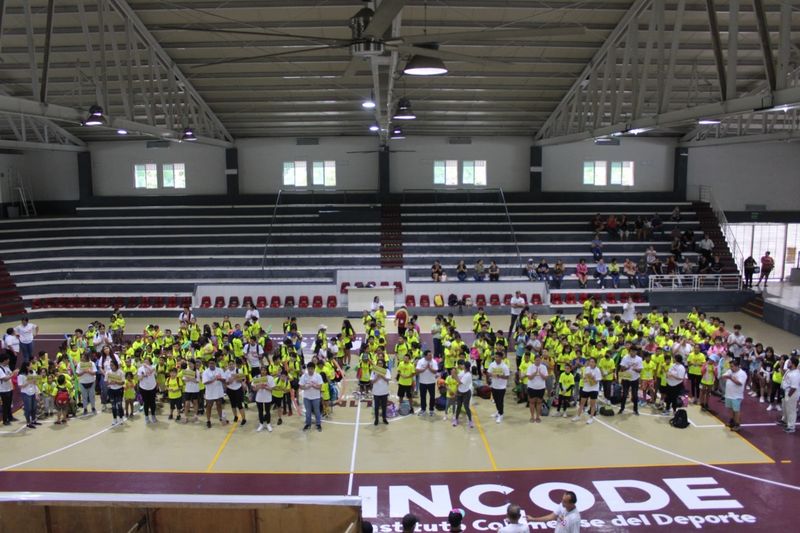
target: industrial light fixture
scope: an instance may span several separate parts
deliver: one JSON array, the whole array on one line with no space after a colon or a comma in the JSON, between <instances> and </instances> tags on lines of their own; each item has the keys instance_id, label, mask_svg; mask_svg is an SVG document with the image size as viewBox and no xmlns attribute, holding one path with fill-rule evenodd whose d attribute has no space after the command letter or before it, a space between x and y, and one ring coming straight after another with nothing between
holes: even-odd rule
<instances>
[{"instance_id":1,"label":"industrial light fixture","mask_svg":"<svg viewBox=\"0 0 800 533\"><path fill-rule=\"evenodd\" d=\"M637 128L629 130L626 132L630 134L636 135L650 131L651 131L652 128Z\"/></svg>"},{"instance_id":2,"label":"industrial light fixture","mask_svg":"<svg viewBox=\"0 0 800 533\"><path fill-rule=\"evenodd\" d=\"M412 110L410 101L407 98L403 97L399 99L396 110L392 118L398 120L411 120L416 119L416 116Z\"/></svg>"},{"instance_id":3,"label":"industrial light fixture","mask_svg":"<svg viewBox=\"0 0 800 533\"><path fill-rule=\"evenodd\" d=\"M371 92L370 97L362 102L361 104L362 108L367 109L373 109L376 107L376 103L374 97L374 93Z\"/></svg>"},{"instance_id":4,"label":"industrial light fixture","mask_svg":"<svg viewBox=\"0 0 800 533\"><path fill-rule=\"evenodd\" d=\"M379 125L374 123L369 126L369 131L374 132L376 132L380 130L380 127L378 126Z\"/></svg>"},{"instance_id":5,"label":"industrial light fixture","mask_svg":"<svg viewBox=\"0 0 800 533\"><path fill-rule=\"evenodd\" d=\"M104 115L103 108L98 105L92 105L89 110L89 115L83 123L84 126L102 126L106 124L106 118Z\"/></svg>"},{"instance_id":6,"label":"industrial light fixture","mask_svg":"<svg viewBox=\"0 0 800 533\"><path fill-rule=\"evenodd\" d=\"M444 63L440 58L417 54L412 56L403 70L404 74L418 76L434 76L447 74L448 70Z\"/></svg>"},{"instance_id":7,"label":"industrial light fixture","mask_svg":"<svg viewBox=\"0 0 800 533\"><path fill-rule=\"evenodd\" d=\"M721 123L721 121L717 119L702 119L698 120L698 125L717 125Z\"/></svg>"},{"instance_id":8,"label":"industrial light fixture","mask_svg":"<svg viewBox=\"0 0 800 533\"><path fill-rule=\"evenodd\" d=\"M181 136L179 140L189 142L197 141L197 138L192 128L188 127L186 127L183 131Z\"/></svg>"},{"instance_id":9,"label":"industrial light fixture","mask_svg":"<svg viewBox=\"0 0 800 533\"><path fill-rule=\"evenodd\" d=\"M390 139L395 140L401 140L406 138L402 128L398 126L395 126L391 128L391 134Z\"/></svg>"},{"instance_id":10,"label":"industrial light fixture","mask_svg":"<svg viewBox=\"0 0 800 533\"><path fill-rule=\"evenodd\" d=\"M121 128L117 130L117 134L120 135L127 135L128 133L128 131L124 129Z\"/></svg>"}]
</instances>

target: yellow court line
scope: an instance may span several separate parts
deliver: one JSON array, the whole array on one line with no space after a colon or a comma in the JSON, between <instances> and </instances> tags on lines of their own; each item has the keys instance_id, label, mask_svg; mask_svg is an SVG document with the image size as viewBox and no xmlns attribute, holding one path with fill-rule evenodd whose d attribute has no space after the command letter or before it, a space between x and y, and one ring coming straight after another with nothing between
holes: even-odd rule
<instances>
[{"instance_id":1,"label":"yellow court line","mask_svg":"<svg viewBox=\"0 0 800 533\"><path fill-rule=\"evenodd\" d=\"M731 431L733 433L749 446L759 453L761 455L767 459L771 463L776 463L776 461L771 457L746 438L739 432ZM727 428L727 424L715 413L712 412L711 415L715 418Z\"/></svg>"},{"instance_id":2,"label":"yellow court line","mask_svg":"<svg viewBox=\"0 0 800 533\"><path fill-rule=\"evenodd\" d=\"M475 421L477 427L492 466L492 470L496 471L498 470L497 465L492 452L487 438L481 424L476 412L473 409L473 417Z\"/></svg>"},{"instance_id":3,"label":"yellow court line","mask_svg":"<svg viewBox=\"0 0 800 533\"><path fill-rule=\"evenodd\" d=\"M789 464L793 462L790 460L781 460L780 463L783 464Z\"/></svg>"},{"instance_id":4,"label":"yellow court line","mask_svg":"<svg viewBox=\"0 0 800 533\"><path fill-rule=\"evenodd\" d=\"M206 472L211 472L211 471L221 455L222 452L229 442L233 434L239 426L239 423L234 423L223 441L219 447L216 453L206 469Z\"/></svg>"}]
</instances>

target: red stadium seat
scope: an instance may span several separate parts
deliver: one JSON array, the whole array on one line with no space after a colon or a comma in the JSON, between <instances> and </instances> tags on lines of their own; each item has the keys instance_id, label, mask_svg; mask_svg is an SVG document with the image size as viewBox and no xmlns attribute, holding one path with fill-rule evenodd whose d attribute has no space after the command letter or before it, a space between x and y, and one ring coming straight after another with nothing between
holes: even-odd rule
<instances>
[{"instance_id":1,"label":"red stadium seat","mask_svg":"<svg viewBox=\"0 0 800 533\"><path fill-rule=\"evenodd\" d=\"M616 297L614 293L610 293L606 295L606 301L608 304L612 304L612 305L617 303L617 301Z\"/></svg>"},{"instance_id":2,"label":"red stadium seat","mask_svg":"<svg viewBox=\"0 0 800 533\"><path fill-rule=\"evenodd\" d=\"M355 282L355 287L358 288L364 288L364 283L362 282Z\"/></svg>"},{"instance_id":3,"label":"red stadium seat","mask_svg":"<svg viewBox=\"0 0 800 533\"><path fill-rule=\"evenodd\" d=\"M636 303L644 303L645 301L644 297L642 293L634 293L633 297L633 301Z\"/></svg>"},{"instance_id":4,"label":"red stadium seat","mask_svg":"<svg viewBox=\"0 0 800 533\"><path fill-rule=\"evenodd\" d=\"M390 286L390 285L389 281L381 281L380 284L381 287L386 287Z\"/></svg>"},{"instance_id":5,"label":"red stadium seat","mask_svg":"<svg viewBox=\"0 0 800 533\"><path fill-rule=\"evenodd\" d=\"M561 295L559 294L551 294L551 304L558 305L562 304Z\"/></svg>"},{"instance_id":6,"label":"red stadium seat","mask_svg":"<svg viewBox=\"0 0 800 533\"><path fill-rule=\"evenodd\" d=\"M135 308L139 306L141 301L141 297L130 297L126 299L125 307L130 308Z\"/></svg>"},{"instance_id":7,"label":"red stadium seat","mask_svg":"<svg viewBox=\"0 0 800 533\"><path fill-rule=\"evenodd\" d=\"M427 295L421 295L419 305L420 303L420 307L430 307L430 303L429 296Z\"/></svg>"},{"instance_id":8,"label":"red stadium seat","mask_svg":"<svg viewBox=\"0 0 800 533\"><path fill-rule=\"evenodd\" d=\"M284 301L284 306L287 307L294 307L295 305L295 301L294 297L290 295L291 296L286 296L285 300Z\"/></svg>"},{"instance_id":9,"label":"red stadium seat","mask_svg":"<svg viewBox=\"0 0 800 533\"><path fill-rule=\"evenodd\" d=\"M495 306L499 306L500 304L500 299L498 294L491 294L489 300L490 305Z\"/></svg>"},{"instance_id":10,"label":"red stadium seat","mask_svg":"<svg viewBox=\"0 0 800 533\"><path fill-rule=\"evenodd\" d=\"M187 307L191 308L192 306L192 298L187 296L181 299L180 307Z\"/></svg>"},{"instance_id":11,"label":"red stadium seat","mask_svg":"<svg viewBox=\"0 0 800 533\"><path fill-rule=\"evenodd\" d=\"M340 294L347 294L350 284L349 282L342 282L340 286Z\"/></svg>"},{"instance_id":12,"label":"red stadium seat","mask_svg":"<svg viewBox=\"0 0 800 533\"><path fill-rule=\"evenodd\" d=\"M281 301L280 296L275 295L271 297L270 307L273 308L279 308L281 305Z\"/></svg>"},{"instance_id":13,"label":"red stadium seat","mask_svg":"<svg viewBox=\"0 0 800 533\"><path fill-rule=\"evenodd\" d=\"M565 299L564 300L566 304L574 305L577 302L575 294L571 293L569 293L565 295Z\"/></svg>"},{"instance_id":14,"label":"red stadium seat","mask_svg":"<svg viewBox=\"0 0 800 533\"><path fill-rule=\"evenodd\" d=\"M408 295L406 296L405 303L406 307L416 307L416 303L414 295Z\"/></svg>"},{"instance_id":15,"label":"red stadium seat","mask_svg":"<svg viewBox=\"0 0 800 533\"><path fill-rule=\"evenodd\" d=\"M463 303L469 299L471 299L471 295L469 294L463 294L461 298Z\"/></svg>"},{"instance_id":16,"label":"red stadium seat","mask_svg":"<svg viewBox=\"0 0 800 533\"><path fill-rule=\"evenodd\" d=\"M212 305L211 298L208 296L203 296L201 300L201 308L210 308Z\"/></svg>"},{"instance_id":17,"label":"red stadium seat","mask_svg":"<svg viewBox=\"0 0 800 533\"><path fill-rule=\"evenodd\" d=\"M44 307L44 303L42 299L33 299L32 302L32 309L39 309L43 307Z\"/></svg>"},{"instance_id":18,"label":"red stadium seat","mask_svg":"<svg viewBox=\"0 0 800 533\"><path fill-rule=\"evenodd\" d=\"M308 308L309 306L309 300L308 296L302 294L299 298L298 303L298 307L301 308Z\"/></svg>"},{"instance_id":19,"label":"red stadium seat","mask_svg":"<svg viewBox=\"0 0 800 533\"><path fill-rule=\"evenodd\" d=\"M579 302L582 304L588 299L589 299L589 295L586 293L581 293L578 297Z\"/></svg>"},{"instance_id":20,"label":"red stadium seat","mask_svg":"<svg viewBox=\"0 0 800 533\"><path fill-rule=\"evenodd\" d=\"M149 308L151 307L150 298L146 296L143 296L141 300L138 307L141 308Z\"/></svg>"},{"instance_id":21,"label":"red stadium seat","mask_svg":"<svg viewBox=\"0 0 800 533\"><path fill-rule=\"evenodd\" d=\"M315 295L312 300L312 307L315 308L322 308L323 306L323 300L322 296L316 295Z\"/></svg>"},{"instance_id":22,"label":"red stadium seat","mask_svg":"<svg viewBox=\"0 0 800 533\"><path fill-rule=\"evenodd\" d=\"M476 305L480 307L485 307L486 305L486 299L485 295L481 294L477 294L479 295L476 295Z\"/></svg>"},{"instance_id":23,"label":"red stadium seat","mask_svg":"<svg viewBox=\"0 0 800 533\"><path fill-rule=\"evenodd\" d=\"M528 299L526 294L522 294L521 292L521 297L526 305L528 304Z\"/></svg>"},{"instance_id":24,"label":"red stadium seat","mask_svg":"<svg viewBox=\"0 0 800 533\"><path fill-rule=\"evenodd\" d=\"M537 292L536 294L532 294L531 299L532 306L533 305L542 305L542 300L541 296Z\"/></svg>"},{"instance_id":25,"label":"red stadium seat","mask_svg":"<svg viewBox=\"0 0 800 533\"><path fill-rule=\"evenodd\" d=\"M232 296L229 298L229 302L228 307L231 308L239 308L240 306L240 302L238 296Z\"/></svg>"},{"instance_id":26,"label":"red stadium seat","mask_svg":"<svg viewBox=\"0 0 800 533\"><path fill-rule=\"evenodd\" d=\"M176 296L172 296L167 298L166 307L171 308L177 308L178 306L178 300Z\"/></svg>"},{"instance_id":27,"label":"red stadium seat","mask_svg":"<svg viewBox=\"0 0 800 533\"><path fill-rule=\"evenodd\" d=\"M155 297L151 300L151 304L153 308L163 308L165 304L164 298L159 296L160 297Z\"/></svg>"},{"instance_id":28,"label":"red stadium seat","mask_svg":"<svg viewBox=\"0 0 800 533\"><path fill-rule=\"evenodd\" d=\"M256 307L260 309L267 307L267 301L266 297L262 295L263 296L258 296L256 302ZM278 305L275 307L279 307L280 305L279 301L278 300Z\"/></svg>"},{"instance_id":29,"label":"red stadium seat","mask_svg":"<svg viewBox=\"0 0 800 533\"><path fill-rule=\"evenodd\" d=\"M214 304L214 308L224 308L225 306L225 300L224 296L217 296L215 299Z\"/></svg>"},{"instance_id":30,"label":"red stadium seat","mask_svg":"<svg viewBox=\"0 0 800 533\"><path fill-rule=\"evenodd\" d=\"M511 301L512 295L510 294L505 294L503 297L503 305L508 306L512 305L511 304Z\"/></svg>"},{"instance_id":31,"label":"red stadium seat","mask_svg":"<svg viewBox=\"0 0 800 533\"><path fill-rule=\"evenodd\" d=\"M338 305L337 299L335 295L329 295L327 299L327 307L330 308L336 308Z\"/></svg>"},{"instance_id":32,"label":"red stadium seat","mask_svg":"<svg viewBox=\"0 0 800 533\"><path fill-rule=\"evenodd\" d=\"M396 294L399 294L403 292L403 283L399 281L395 281L394 283L395 291Z\"/></svg>"},{"instance_id":33,"label":"red stadium seat","mask_svg":"<svg viewBox=\"0 0 800 533\"><path fill-rule=\"evenodd\" d=\"M244 296L243 299L242 303L242 307L244 307L248 308L253 305L253 300L252 296Z\"/></svg>"}]
</instances>

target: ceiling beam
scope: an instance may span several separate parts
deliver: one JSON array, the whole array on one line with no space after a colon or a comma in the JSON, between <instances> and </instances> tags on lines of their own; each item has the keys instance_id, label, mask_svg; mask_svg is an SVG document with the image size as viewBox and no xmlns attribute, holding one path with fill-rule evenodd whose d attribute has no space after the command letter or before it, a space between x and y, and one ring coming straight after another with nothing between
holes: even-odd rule
<instances>
[{"instance_id":1,"label":"ceiling beam","mask_svg":"<svg viewBox=\"0 0 800 533\"><path fill-rule=\"evenodd\" d=\"M769 28L767 24L766 17L762 0L753 0L753 4L756 17L759 40L760 41L766 77L770 90L775 91L777 87L777 82L775 68L769 34Z\"/></svg>"},{"instance_id":2,"label":"ceiling beam","mask_svg":"<svg viewBox=\"0 0 800 533\"><path fill-rule=\"evenodd\" d=\"M710 35L715 61L717 72L717 76L720 89L721 97L723 101L727 99L727 80L726 76L719 30L714 0L706 0L706 4L709 26Z\"/></svg>"},{"instance_id":3,"label":"ceiling beam","mask_svg":"<svg viewBox=\"0 0 800 533\"><path fill-rule=\"evenodd\" d=\"M0 148L8 149L25 150L57 151L80 152L84 152L89 150L88 146L84 145L80 146L68 144L47 143L15 141L0 139Z\"/></svg>"}]
</instances>

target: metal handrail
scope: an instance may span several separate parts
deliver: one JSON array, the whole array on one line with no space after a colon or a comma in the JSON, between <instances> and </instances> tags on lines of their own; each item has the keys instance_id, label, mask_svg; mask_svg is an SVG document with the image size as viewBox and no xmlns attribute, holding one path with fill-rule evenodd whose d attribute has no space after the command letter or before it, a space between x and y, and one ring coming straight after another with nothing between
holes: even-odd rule
<instances>
[{"instance_id":1,"label":"metal handrail","mask_svg":"<svg viewBox=\"0 0 800 533\"><path fill-rule=\"evenodd\" d=\"M701 202L707 202L710 206L718 221L722 230L723 236L730 249L731 253L740 272L744 271L744 261L745 257L743 251L737 241L731 226L723 210L716 201L713 195L713 188L705 185L700 185L699 198Z\"/></svg>"},{"instance_id":2,"label":"metal handrail","mask_svg":"<svg viewBox=\"0 0 800 533\"><path fill-rule=\"evenodd\" d=\"M518 264L519 268L522 268L522 264L521 255L519 244L514 230L513 225L508 208L503 189L499 188L499 193L506 215L510 230L514 243L516 250L518 260Z\"/></svg>"},{"instance_id":3,"label":"metal handrail","mask_svg":"<svg viewBox=\"0 0 800 533\"><path fill-rule=\"evenodd\" d=\"M264 250L262 258L261 269L262 277L264 276L265 270L265 266L268 248L271 242L273 231L274 226L277 214L277 210L280 200L283 189L279 189L277 194L275 203L273 209L268 235L264 246Z\"/></svg>"},{"instance_id":4,"label":"metal handrail","mask_svg":"<svg viewBox=\"0 0 800 533\"><path fill-rule=\"evenodd\" d=\"M674 275L649 275L648 280L649 284L648 289L651 291L689 291L693 292L702 291L741 291L743 284L742 278L737 274L676 274Z\"/></svg>"}]
</instances>

